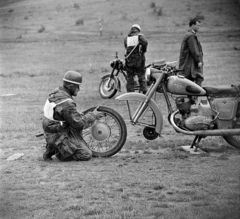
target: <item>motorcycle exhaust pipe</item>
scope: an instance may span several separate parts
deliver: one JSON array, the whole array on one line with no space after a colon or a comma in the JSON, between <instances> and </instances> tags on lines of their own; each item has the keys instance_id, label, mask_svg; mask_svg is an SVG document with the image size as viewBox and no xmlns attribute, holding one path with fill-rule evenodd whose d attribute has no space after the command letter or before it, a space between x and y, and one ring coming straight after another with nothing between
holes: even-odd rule
<instances>
[{"instance_id":1,"label":"motorcycle exhaust pipe","mask_svg":"<svg viewBox=\"0 0 240 219\"><path fill-rule=\"evenodd\" d=\"M206 130L194 131L194 135L203 136L225 136L236 135L240 135L240 129L219 129L217 130Z\"/></svg>"},{"instance_id":2,"label":"motorcycle exhaust pipe","mask_svg":"<svg viewBox=\"0 0 240 219\"><path fill-rule=\"evenodd\" d=\"M174 118L175 114L179 111L175 111L175 112L171 114L170 118L170 122L174 129L181 133L188 135L209 136L223 136L236 135L240 135L240 129L226 129L208 130L204 130L192 131L184 130L180 128L176 125L174 121Z\"/></svg>"}]
</instances>

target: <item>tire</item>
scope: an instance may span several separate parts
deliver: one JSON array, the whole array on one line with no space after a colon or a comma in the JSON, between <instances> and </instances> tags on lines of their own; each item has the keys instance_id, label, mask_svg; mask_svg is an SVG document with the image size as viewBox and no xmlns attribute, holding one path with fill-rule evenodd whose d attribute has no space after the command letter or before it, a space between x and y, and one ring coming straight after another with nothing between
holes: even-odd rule
<instances>
[{"instance_id":1,"label":"tire","mask_svg":"<svg viewBox=\"0 0 240 219\"><path fill-rule=\"evenodd\" d=\"M223 137L227 143L234 147L238 149L240 149L240 135L235 135L231 136L223 136ZM240 120L239 116L240 115L236 116L233 123L233 127L231 128L236 129L240 129ZM240 103L238 107L240 108ZM237 110L240 111L240 109Z\"/></svg>"},{"instance_id":2,"label":"tire","mask_svg":"<svg viewBox=\"0 0 240 219\"><path fill-rule=\"evenodd\" d=\"M240 136L239 135L235 135L233 136L223 136L223 137L227 143L234 147L238 149L240 149Z\"/></svg>"},{"instance_id":3,"label":"tire","mask_svg":"<svg viewBox=\"0 0 240 219\"><path fill-rule=\"evenodd\" d=\"M98 109L102 116L96 123L87 129L83 130L83 138L89 147L92 152L93 157L110 157L119 152L124 145L126 141L127 135L127 128L125 123L122 117L119 113L114 110L104 106L100 106ZM96 107L92 107L84 112L84 114L88 113L93 111Z\"/></svg>"},{"instance_id":4,"label":"tire","mask_svg":"<svg viewBox=\"0 0 240 219\"><path fill-rule=\"evenodd\" d=\"M109 74L105 76L104 76L101 81L99 87L99 92L101 97L105 99L109 99L113 97L117 92L116 86L117 88L117 81L113 78L110 79L110 74ZM110 85L108 88L107 84L109 79L112 81L110 81Z\"/></svg>"}]
</instances>

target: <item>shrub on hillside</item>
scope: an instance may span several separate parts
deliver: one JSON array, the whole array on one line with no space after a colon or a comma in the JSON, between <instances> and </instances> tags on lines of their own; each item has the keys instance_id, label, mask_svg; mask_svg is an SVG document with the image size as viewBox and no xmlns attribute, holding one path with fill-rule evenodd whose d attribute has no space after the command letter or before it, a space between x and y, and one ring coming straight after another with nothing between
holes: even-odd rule
<instances>
[{"instance_id":1,"label":"shrub on hillside","mask_svg":"<svg viewBox=\"0 0 240 219\"><path fill-rule=\"evenodd\" d=\"M156 8L156 6L155 2L151 2L150 7L151 8Z\"/></svg>"},{"instance_id":2,"label":"shrub on hillside","mask_svg":"<svg viewBox=\"0 0 240 219\"><path fill-rule=\"evenodd\" d=\"M41 33L45 31L45 28L42 24L38 30L38 33Z\"/></svg>"},{"instance_id":3,"label":"shrub on hillside","mask_svg":"<svg viewBox=\"0 0 240 219\"><path fill-rule=\"evenodd\" d=\"M151 8L152 8L154 13L158 15L156 16L162 16L163 12L163 7L157 7L155 3L156 2L151 2L150 7Z\"/></svg>"},{"instance_id":4,"label":"shrub on hillside","mask_svg":"<svg viewBox=\"0 0 240 219\"><path fill-rule=\"evenodd\" d=\"M196 14L196 18L199 20L204 20L205 18L203 14L201 13L203 12L199 12Z\"/></svg>"},{"instance_id":5,"label":"shrub on hillside","mask_svg":"<svg viewBox=\"0 0 240 219\"><path fill-rule=\"evenodd\" d=\"M159 9L158 7L156 12L158 16L162 16L163 12L163 7L159 7Z\"/></svg>"},{"instance_id":6,"label":"shrub on hillside","mask_svg":"<svg viewBox=\"0 0 240 219\"><path fill-rule=\"evenodd\" d=\"M84 20L82 19L78 19L75 23L76 26L83 25L84 24Z\"/></svg>"},{"instance_id":7,"label":"shrub on hillside","mask_svg":"<svg viewBox=\"0 0 240 219\"><path fill-rule=\"evenodd\" d=\"M80 8L78 4L76 3L74 3L73 6L74 8L79 9Z\"/></svg>"}]
</instances>

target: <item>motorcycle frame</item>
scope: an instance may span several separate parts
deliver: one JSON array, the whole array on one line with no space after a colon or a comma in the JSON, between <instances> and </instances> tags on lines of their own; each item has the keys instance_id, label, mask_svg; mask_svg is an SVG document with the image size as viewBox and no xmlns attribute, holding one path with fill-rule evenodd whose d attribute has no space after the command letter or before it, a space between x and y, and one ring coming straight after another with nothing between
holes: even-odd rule
<instances>
[{"instance_id":1,"label":"motorcycle frame","mask_svg":"<svg viewBox=\"0 0 240 219\"><path fill-rule=\"evenodd\" d=\"M126 93L119 96L115 99L122 100L123 100L127 101L128 113L129 113L130 121L133 125L139 125L147 127L155 128L156 133L158 133L160 137L163 125L163 117L161 112L157 104L152 98L156 91L159 86L161 87L166 101L169 113L173 113L173 109L168 95L166 86L163 80L163 76L164 78L165 76L164 72L160 74L156 74L152 76L156 79L156 82L151 84L146 94L146 95L138 93ZM150 109L151 108L156 116L156 124L152 126L139 122L139 118L143 116L146 111L149 105ZM132 116L131 110L130 108L129 101L134 101L132 100L137 100L141 101L141 102L137 109Z\"/></svg>"}]
</instances>

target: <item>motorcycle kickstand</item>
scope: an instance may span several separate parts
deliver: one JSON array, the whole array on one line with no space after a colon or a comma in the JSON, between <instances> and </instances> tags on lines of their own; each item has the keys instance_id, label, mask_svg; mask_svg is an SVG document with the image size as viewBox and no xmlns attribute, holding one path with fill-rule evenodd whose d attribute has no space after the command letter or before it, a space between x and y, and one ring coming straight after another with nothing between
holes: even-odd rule
<instances>
[{"instance_id":1,"label":"motorcycle kickstand","mask_svg":"<svg viewBox=\"0 0 240 219\"><path fill-rule=\"evenodd\" d=\"M199 149L199 144L202 138L202 137L197 135L197 137L196 135L193 141L190 148L193 148L195 146L194 152L197 152L198 147Z\"/></svg>"}]
</instances>

